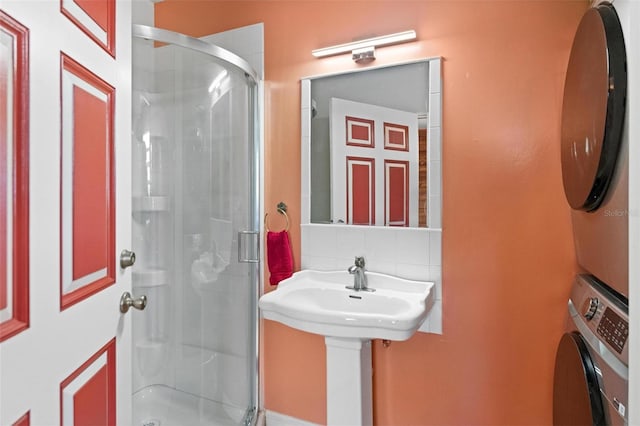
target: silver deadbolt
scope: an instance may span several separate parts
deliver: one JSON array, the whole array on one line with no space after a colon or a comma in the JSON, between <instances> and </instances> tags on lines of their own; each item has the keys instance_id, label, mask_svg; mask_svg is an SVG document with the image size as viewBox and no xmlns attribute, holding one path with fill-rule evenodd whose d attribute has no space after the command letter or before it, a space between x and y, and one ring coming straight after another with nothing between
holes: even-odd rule
<instances>
[{"instance_id":1,"label":"silver deadbolt","mask_svg":"<svg viewBox=\"0 0 640 426\"><path fill-rule=\"evenodd\" d=\"M147 302L147 296L143 295L135 299L134 300L129 292L124 292L120 300L120 313L127 313L131 307L140 310L144 310L146 306Z\"/></svg>"},{"instance_id":2,"label":"silver deadbolt","mask_svg":"<svg viewBox=\"0 0 640 426\"><path fill-rule=\"evenodd\" d=\"M120 259L120 265L122 269L129 267L134 265L136 258L136 256L134 252L125 249L121 252Z\"/></svg>"}]
</instances>

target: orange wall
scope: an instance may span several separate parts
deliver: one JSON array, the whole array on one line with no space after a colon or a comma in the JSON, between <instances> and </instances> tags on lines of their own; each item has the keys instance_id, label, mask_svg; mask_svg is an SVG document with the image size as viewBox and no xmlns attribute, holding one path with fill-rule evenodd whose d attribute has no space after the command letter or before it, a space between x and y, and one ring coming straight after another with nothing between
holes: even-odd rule
<instances>
[{"instance_id":1,"label":"orange wall","mask_svg":"<svg viewBox=\"0 0 640 426\"><path fill-rule=\"evenodd\" d=\"M419 334L406 342L394 342L388 349L374 343L374 416L377 425L476 424L551 424L554 349L563 330L566 302L575 265L568 208L562 193L559 154L559 128L564 74L573 33L588 3L579 1L195 1L168 0L156 5L156 26L199 36L259 22L265 23L266 118L266 168L265 199L267 211L273 213L279 200L289 204L295 259L300 259L299 231L300 169L300 77L357 67L347 55L320 60L312 58L310 50L355 39L415 28L420 41L378 50L376 64L430 56L443 56L443 244L444 336ZM265 408L318 423L325 422L325 360L323 339L266 320L263 329Z\"/></svg>"}]
</instances>

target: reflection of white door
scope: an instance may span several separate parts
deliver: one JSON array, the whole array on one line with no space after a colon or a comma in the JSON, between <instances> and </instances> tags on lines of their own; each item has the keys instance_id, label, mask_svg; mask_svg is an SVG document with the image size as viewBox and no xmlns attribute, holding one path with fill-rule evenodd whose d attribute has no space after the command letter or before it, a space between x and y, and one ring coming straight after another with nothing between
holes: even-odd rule
<instances>
[{"instance_id":1,"label":"reflection of white door","mask_svg":"<svg viewBox=\"0 0 640 426\"><path fill-rule=\"evenodd\" d=\"M3 210L10 219L0 229L9 254L13 248L28 244L28 256L4 257L4 263L18 268L3 267L5 291L11 296L0 310L10 309L25 326L16 333L5 333L12 322L3 317L0 326L0 425L131 425L131 321L136 312L124 315L119 312L119 300L124 291L131 291L130 271L120 268L119 253L130 246L131 216L130 212L131 34L130 2L110 0L55 0L39 1L9 0L2 3L2 35L12 37L11 27L21 28L28 54L25 58L26 69L3 83L2 98L10 108L0 108L0 113L18 113L13 100L23 92L26 96L24 143L29 157L17 166L28 174L29 184L20 188L8 201L27 199L29 216L14 217L15 210ZM16 146L19 131L7 132L7 120L0 120L5 144ZM12 226L21 220L29 225L22 239L11 238ZM15 153L5 149L0 152L0 163L10 164ZM16 57L3 48L1 64ZM14 275L21 265L28 265L28 274ZM4 173L0 182L5 184L11 175ZM13 120L15 131L21 122Z\"/></svg>"},{"instance_id":2,"label":"reflection of white door","mask_svg":"<svg viewBox=\"0 0 640 426\"><path fill-rule=\"evenodd\" d=\"M332 219L334 223L344 222L350 224L404 226L418 226L418 119L417 114L374 105L332 98L330 115L332 212Z\"/></svg>"}]
</instances>

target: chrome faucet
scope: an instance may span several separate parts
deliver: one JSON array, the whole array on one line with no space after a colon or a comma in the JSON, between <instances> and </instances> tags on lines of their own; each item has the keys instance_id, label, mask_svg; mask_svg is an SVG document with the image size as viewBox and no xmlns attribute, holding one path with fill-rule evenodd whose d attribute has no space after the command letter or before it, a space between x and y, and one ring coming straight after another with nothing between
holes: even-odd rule
<instances>
[{"instance_id":1,"label":"chrome faucet","mask_svg":"<svg viewBox=\"0 0 640 426\"><path fill-rule=\"evenodd\" d=\"M355 261L353 265L348 268L348 272L354 276L354 286L346 286L347 289L358 291L367 291L372 292L376 290L368 288L367 283L367 278L365 274L365 261L364 257L359 256L355 257Z\"/></svg>"}]
</instances>

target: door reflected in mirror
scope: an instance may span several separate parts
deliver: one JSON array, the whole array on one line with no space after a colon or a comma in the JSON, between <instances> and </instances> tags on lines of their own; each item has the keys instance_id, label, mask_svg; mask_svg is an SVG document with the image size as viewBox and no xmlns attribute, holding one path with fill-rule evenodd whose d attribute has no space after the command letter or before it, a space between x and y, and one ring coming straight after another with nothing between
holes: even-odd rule
<instances>
[{"instance_id":1,"label":"door reflected in mirror","mask_svg":"<svg viewBox=\"0 0 640 426\"><path fill-rule=\"evenodd\" d=\"M440 228L441 206L440 150L441 140L440 106L441 102L440 57L407 63L303 79L302 86L303 202L303 223Z\"/></svg>"}]
</instances>

